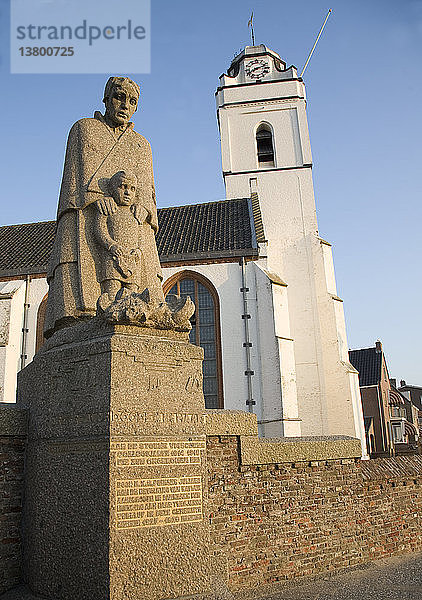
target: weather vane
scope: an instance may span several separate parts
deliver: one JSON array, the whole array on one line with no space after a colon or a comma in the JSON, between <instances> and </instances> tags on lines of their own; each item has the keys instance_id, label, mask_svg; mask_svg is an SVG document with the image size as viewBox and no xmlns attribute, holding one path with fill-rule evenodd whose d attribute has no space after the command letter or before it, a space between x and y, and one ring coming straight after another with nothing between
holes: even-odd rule
<instances>
[{"instance_id":1,"label":"weather vane","mask_svg":"<svg viewBox=\"0 0 422 600\"><path fill-rule=\"evenodd\" d=\"M254 14L252 10L251 16L248 22L248 27L252 28L251 29L251 32L252 46L256 46L255 45L254 28L253 21Z\"/></svg>"}]
</instances>

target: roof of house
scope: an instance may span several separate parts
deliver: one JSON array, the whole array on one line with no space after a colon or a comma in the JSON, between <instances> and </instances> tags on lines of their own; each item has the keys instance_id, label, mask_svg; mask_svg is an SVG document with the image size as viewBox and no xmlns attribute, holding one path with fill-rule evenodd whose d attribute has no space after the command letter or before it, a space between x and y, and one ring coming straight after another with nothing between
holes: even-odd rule
<instances>
[{"instance_id":1,"label":"roof of house","mask_svg":"<svg viewBox=\"0 0 422 600\"><path fill-rule=\"evenodd\" d=\"M400 390L421 390L422 392L422 386L412 385L414 384L408 384L406 383L397 387Z\"/></svg>"},{"instance_id":2,"label":"roof of house","mask_svg":"<svg viewBox=\"0 0 422 600\"><path fill-rule=\"evenodd\" d=\"M191 205L158 209L159 230L157 236L157 246L161 263L195 260L199 261L235 257L258 255L255 228L255 220L250 200L243 198ZM55 221L43 222L0 227L0 276L11 276L46 272L55 234Z\"/></svg>"},{"instance_id":3,"label":"roof of house","mask_svg":"<svg viewBox=\"0 0 422 600\"><path fill-rule=\"evenodd\" d=\"M368 386L378 385L381 379L382 353L374 347L373 347L349 351L349 359L351 363L359 372L359 383L361 387Z\"/></svg>"},{"instance_id":4,"label":"roof of house","mask_svg":"<svg viewBox=\"0 0 422 600\"><path fill-rule=\"evenodd\" d=\"M422 411L422 387L409 384L407 384L397 388L401 393L405 392L409 392L411 402L420 410Z\"/></svg>"}]
</instances>

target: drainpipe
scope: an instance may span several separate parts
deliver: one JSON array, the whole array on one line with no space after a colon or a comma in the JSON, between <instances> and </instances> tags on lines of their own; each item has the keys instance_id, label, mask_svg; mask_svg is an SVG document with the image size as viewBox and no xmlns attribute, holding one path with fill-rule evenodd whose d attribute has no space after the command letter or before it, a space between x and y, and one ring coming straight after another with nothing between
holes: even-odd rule
<instances>
[{"instance_id":1,"label":"drainpipe","mask_svg":"<svg viewBox=\"0 0 422 600\"><path fill-rule=\"evenodd\" d=\"M253 400L252 393L252 377L255 373L251 368L251 350L252 344L250 340L249 327L249 320L251 316L248 311L248 306L247 293L249 289L246 284L246 262L243 256L240 263L241 268L242 284L241 290L243 297L243 311L242 318L244 321L244 340L243 347L245 348L246 356L246 366L245 375L247 378L247 392L248 396L246 402L249 412L253 412L253 406L257 403Z\"/></svg>"},{"instance_id":2,"label":"drainpipe","mask_svg":"<svg viewBox=\"0 0 422 600\"><path fill-rule=\"evenodd\" d=\"M27 348L28 324L28 312L30 305L28 302L29 298L29 294L30 282L31 279L29 275L26 275L24 308L22 333L21 346L20 367L21 371L25 366L26 364L27 354L26 352Z\"/></svg>"}]
</instances>

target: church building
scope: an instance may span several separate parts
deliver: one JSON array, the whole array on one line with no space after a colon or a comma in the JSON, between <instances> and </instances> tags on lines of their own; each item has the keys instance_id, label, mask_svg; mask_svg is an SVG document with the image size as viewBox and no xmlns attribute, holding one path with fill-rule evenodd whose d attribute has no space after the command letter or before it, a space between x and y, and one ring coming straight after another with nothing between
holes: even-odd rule
<instances>
[{"instance_id":1,"label":"church building","mask_svg":"<svg viewBox=\"0 0 422 600\"><path fill-rule=\"evenodd\" d=\"M226 74L221 76L216 93L217 116L221 139L222 167L227 199L209 203L159 209L158 249L164 277L164 292L190 296L196 305L190 340L204 349L203 382L206 407L251 411L257 415L261 435L265 437L327 436L344 435L359 438L366 456L365 435L357 371L349 362L343 303L337 295L331 245L319 236L312 180L312 159L306 113L306 97L304 83L293 66L287 68L280 56L263 45L249 46L234 58ZM30 361L43 342L43 328L47 292L46 271L55 231L55 221L0 227L0 394L5 402L15 402L17 372Z\"/></svg>"}]
</instances>

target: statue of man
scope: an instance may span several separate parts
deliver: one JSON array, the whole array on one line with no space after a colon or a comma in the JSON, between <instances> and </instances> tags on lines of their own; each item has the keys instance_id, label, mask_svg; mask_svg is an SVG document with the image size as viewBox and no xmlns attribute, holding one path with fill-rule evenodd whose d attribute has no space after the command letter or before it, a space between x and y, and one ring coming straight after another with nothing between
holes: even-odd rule
<instances>
[{"instance_id":1,"label":"statue of man","mask_svg":"<svg viewBox=\"0 0 422 600\"><path fill-rule=\"evenodd\" d=\"M49 337L56 330L77 320L95 316L97 301L102 292L100 284L98 246L95 236L95 225L99 213L108 217L117 211L117 206L109 191L109 179L119 171L130 171L137 179L136 196L133 211L135 216L143 214L142 249L147 286L151 298L160 302L164 301L161 284L162 276L155 240L158 225L153 176L151 148L147 140L134 130L130 119L137 108L140 91L139 86L129 78L113 77L107 81L104 94L105 114L95 112L94 117L81 119L72 126L69 134L58 207L56 235L47 276L49 287L44 336Z\"/></svg>"}]
</instances>

